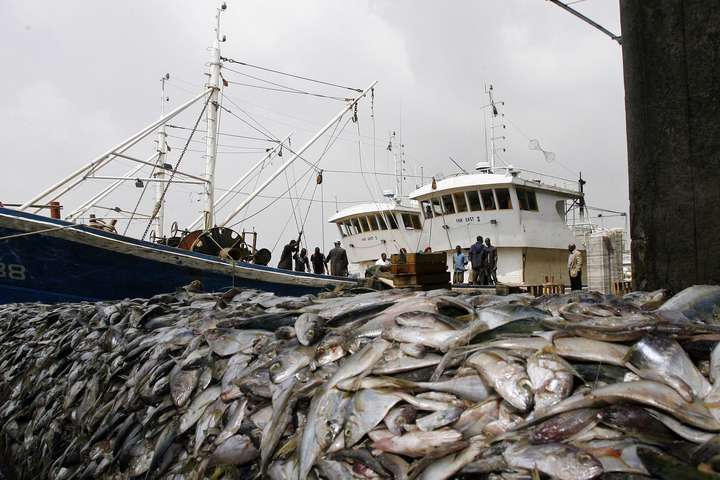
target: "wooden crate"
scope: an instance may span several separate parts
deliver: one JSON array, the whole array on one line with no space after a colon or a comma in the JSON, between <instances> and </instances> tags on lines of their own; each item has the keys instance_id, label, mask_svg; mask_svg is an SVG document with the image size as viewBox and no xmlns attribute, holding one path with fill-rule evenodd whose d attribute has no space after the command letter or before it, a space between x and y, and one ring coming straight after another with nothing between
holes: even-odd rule
<instances>
[{"instance_id":1,"label":"wooden crate","mask_svg":"<svg viewBox=\"0 0 720 480\"><path fill-rule=\"evenodd\" d=\"M436 273L412 274L398 274L393 277L393 281L396 286L400 287L422 285L428 285L447 284L450 280L450 272L438 272Z\"/></svg>"},{"instance_id":2,"label":"wooden crate","mask_svg":"<svg viewBox=\"0 0 720 480\"><path fill-rule=\"evenodd\" d=\"M391 273L396 274L420 274L445 272L447 269L446 257L445 253L410 253L403 256L394 253L391 257Z\"/></svg>"}]
</instances>

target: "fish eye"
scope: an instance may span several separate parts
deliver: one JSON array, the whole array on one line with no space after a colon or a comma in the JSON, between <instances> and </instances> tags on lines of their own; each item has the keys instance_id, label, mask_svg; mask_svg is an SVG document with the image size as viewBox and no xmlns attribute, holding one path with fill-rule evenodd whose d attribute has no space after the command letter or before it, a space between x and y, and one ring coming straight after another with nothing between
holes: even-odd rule
<instances>
[{"instance_id":1,"label":"fish eye","mask_svg":"<svg viewBox=\"0 0 720 480\"><path fill-rule=\"evenodd\" d=\"M307 335L311 337L314 336L314 330L312 329L308 329L306 333L307 333Z\"/></svg>"},{"instance_id":2,"label":"fish eye","mask_svg":"<svg viewBox=\"0 0 720 480\"><path fill-rule=\"evenodd\" d=\"M593 457L590 455L586 453L582 453L578 455L578 459L580 463L590 463L593 461Z\"/></svg>"},{"instance_id":3,"label":"fish eye","mask_svg":"<svg viewBox=\"0 0 720 480\"><path fill-rule=\"evenodd\" d=\"M346 436L351 436L352 434L352 429L348 428L344 432Z\"/></svg>"},{"instance_id":4,"label":"fish eye","mask_svg":"<svg viewBox=\"0 0 720 480\"><path fill-rule=\"evenodd\" d=\"M277 363L273 363L269 368L270 371L276 371L280 369L281 367L281 363L279 362L275 362Z\"/></svg>"}]
</instances>

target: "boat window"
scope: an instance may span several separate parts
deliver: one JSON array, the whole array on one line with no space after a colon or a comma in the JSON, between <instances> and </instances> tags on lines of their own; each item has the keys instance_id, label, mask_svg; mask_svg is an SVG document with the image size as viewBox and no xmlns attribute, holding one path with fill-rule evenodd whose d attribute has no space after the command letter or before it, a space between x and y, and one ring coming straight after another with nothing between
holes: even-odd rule
<instances>
[{"instance_id":1,"label":"boat window","mask_svg":"<svg viewBox=\"0 0 720 480\"><path fill-rule=\"evenodd\" d=\"M535 191L531 190L527 190L527 194L529 209L532 211L537 211L539 210Z\"/></svg>"},{"instance_id":2,"label":"boat window","mask_svg":"<svg viewBox=\"0 0 720 480\"><path fill-rule=\"evenodd\" d=\"M343 237L347 236L347 232L344 224L342 223L338 223L336 224L340 232L341 237Z\"/></svg>"},{"instance_id":3,"label":"boat window","mask_svg":"<svg viewBox=\"0 0 720 480\"><path fill-rule=\"evenodd\" d=\"M444 211L448 214L452 214L455 213L455 208L453 202L452 195L443 195L442 198L442 202L444 207Z\"/></svg>"},{"instance_id":4,"label":"boat window","mask_svg":"<svg viewBox=\"0 0 720 480\"><path fill-rule=\"evenodd\" d=\"M422 229L422 224L419 215L407 213L403 213L401 214L403 221L404 225L406 229L413 229L418 230Z\"/></svg>"},{"instance_id":5,"label":"boat window","mask_svg":"<svg viewBox=\"0 0 720 480\"><path fill-rule=\"evenodd\" d=\"M357 218L353 218L352 221L355 231L357 234L362 233L362 228L361 230L360 224Z\"/></svg>"},{"instance_id":6,"label":"boat window","mask_svg":"<svg viewBox=\"0 0 720 480\"><path fill-rule=\"evenodd\" d=\"M496 209L494 198L492 190L481 190L481 194L483 205L485 210L492 210Z\"/></svg>"},{"instance_id":7,"label":"boat window","mask_svg":"<svg viewBox=\"0 0 720 480\"><path fill-rule=\"evenodd\" d=\"M433 213L436 215L442 215L443 213L442 207L439 198L432 198Z\"/></svg>"},{"instance_id":8,"label":"boat window","mask_svg":"<svg viewBox=\"0 0 720 480\"><path fill-rule=\"evenodd\" d=\"M462 192L458 192L453 194L457 211L458 213L467 211L467 204L464 193Z\"/></svg>"},{"instance_id":9,"label":"boat window","mask_svg":"<svg viewBox=\"0 0 720 480\"><path fill-rule=\"evenodd\" d=\"M481 201L480 203L480 198L477 191L474 190L466 192L469 205L471 211L478 211L482 210Z\"/></svg>"},{"instance_id":10,"label":"boat window","mask_svg":"<svg viewBox=\"0 0 720 480\"><path fill-rule=\"evenodd\" d=\"M538 209L536 197L534 191L518 188L517 192L519 207L522 210L537 211Z\"/></svg>"},{"instance_id":11,"label":"boat window","mask_svg":"<svg viewBox=\"0 0 720 480\"><path fill-rule=\"evenodd\" d=\"M368 218L371 230L378 230L378 226L377 221L375 215L369 215Z\"/></svg>"},{"instance_id":12,"label":"boat window","mask_svg":"<svg viewBox=\"0 0 720 480\"><path fill-rule=\"evenodd\" d=\"M379 226L381 230L387 230L388 228L383 216L383 214L382 213L377 215L377 219Z\"/></svg>"},{"instance_id":13,"label":"boat window","mask_svg":"<svg viewBox=\"0 0 720 480\"><path fill-rule=\"evenodd\" d=\"M425 219L429 219L433 217L433 214L432 209L429 202L427 201L423 201L421 202L421 206Z\"/></svg>"},{"instance_id":14,"label":"boat window","mask_svg":"<svg viewBox=\"0 0 720 480\"><path fill-rule=\"evenodd\" d=\"M352 235L356 233L354 230L352 223L350 221L346 221L344 224L346 231L348 235Z\"/></svg>"},{"instance_id":15,"label":"boat window","mask_svg":"<svg viewBox=\"0 0 720 480\"><path fill-rule=\"evenodd\" d=\"M411 219L413 226L416 230L421 230L422 228L422 223L419 216L414 214L412 216L411 214Z\"/></svg>"},{"instance_id":16,"label":"boat window","mask_svg":"<svg viewBox=\"0 0 720 480\"><path fill-rule=\"evenodd\" d=\"M495 193L497 198L498 209L512 209L512 205L509 190L507 189L495 189Z\"/></svg>"},{"instance_id":17,"label":"boat window","mask_svg":"<svg viewBox=\"0 0 720 480\"><path fill-rule=\"evenodd\" d=\"M360 218L359 216L360 223L362 227L362 231L364 232L368 232L370 229L368 222L366 217L362 216Z\"/></svg>"},{"instance_id":18,"label":"boat window","mask_svg":"<svg viewBox=\"0 0 720 480\"><path fill-rule=\"evenodd\" d=\"M391 229L398 229L398 225L397 220L393 212L389 212L386 214Z\"/></svg>"}]
</instances>

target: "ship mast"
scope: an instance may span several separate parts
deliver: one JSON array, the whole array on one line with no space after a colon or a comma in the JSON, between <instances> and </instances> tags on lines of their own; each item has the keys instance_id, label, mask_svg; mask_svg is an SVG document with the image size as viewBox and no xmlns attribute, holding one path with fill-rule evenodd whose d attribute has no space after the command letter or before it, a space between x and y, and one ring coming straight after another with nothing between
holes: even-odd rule
<instances>
[{"instance_id":1,"label":"ship mast","mask_svg":"<svg viewBox=\"0 0 720 480\"><path fill-rule=\"evenodd\" d=\"M157 181L155 183L155 204L157 227L157 237L161 239L164 235L164 208L165 204L163 192L164 186L163 182L165 169L165 161L167 153L167 141L165 124L163 123L158 130L157 149L157 167L154 177ZM165 113L165 103L167 99L165 91L165 83L171 77L167 72L161 79L161 87L162 91L161 102L161 119Z\"/></svg>"},{"instance_id":2,"label":"ship mast","mask_svg":"<svg viewBox=\"0 0 720 480\"><path fill-rule=\"evenodd\" d=\"M217 152L217 137L221 62L220 55L220 42L225 40L220 38L220 15L227 7L225 2L217 10L216 18L215 35L209 65L209 80L207 86L211 91L206 111L206 155L204 195L204 208L203 212L204 224L204 229L208 230L214 226L214 181Z\"/></svg>"}]
</instances>

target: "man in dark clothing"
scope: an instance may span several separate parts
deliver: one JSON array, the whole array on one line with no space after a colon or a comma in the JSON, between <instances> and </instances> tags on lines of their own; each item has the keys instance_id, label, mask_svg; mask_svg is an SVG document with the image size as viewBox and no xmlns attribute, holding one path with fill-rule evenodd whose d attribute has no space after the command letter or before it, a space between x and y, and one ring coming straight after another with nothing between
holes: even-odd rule
<instances>
[{"instance_id":1,"label":"man in dark clothing","mask_svg":"<svg viewBox=\"0 0 720 480\"><path fill-rule=\"evenodd\" d=\"M295 265L295 271L303 272L308 271L309 273L310 267L309 260L307 255L307 251L304 247L299 253L294 255Z\"/></svg>"},{"instance_id":2,"label":"man in dark clothing","mask_svg":"<svg viewBox=\"0 0 720 480\"><path fill-rule=\"evenodd\" d=\"M346 252L341 246L340 240L335 240L335 246L329 253L325 261L326 266L330 261L330 270L332 275L339 276L348 276L348 265L349 263Z\"/></svg>"},{"instance_id":3,"label":"man in dark clothing","mask_svg":"<svg viewBox=\"0 0 720 480\"><path fill-rule=\"evenodd\" d=\"M325 264L325 257L323 253L321 253L319 247L315 247L315 250L313 254L310 258L310 262L313 268L313 272L316 274L323 274L327 272L327 268Z\"/></svg>"},{"instance_id":4,"label":"man in dark clothing","mask_svg":"<svg viewBox=\"0 0 720 480\"><path fill-rule=\"evenodd\" d=\"M283 269L290 270L294 269L292 264L294 253L298 251L299 245L296 240L291 240L289 244L284 247L278 264L278 268Z\"/></svg>"},{"instance_id":5,"label":"man in dark clothing","mask_svg":"<svg viewBox=\"0 0 720 480\"><path fill-rule=\"evenodd\" d=\"M471 246L469 253L470 260L472 268L471 273L470 283L475 284L485 284L484 272L485 260L485 247L482 236L476 236L476 243Z\"/></svg>"},{"instance_id":6,"label":"man in dark clothing","mask_svg":"<svg viewBox=\"0 0 720 480\"><path fill-rule=\"evenodd\" d=\"M497 267L497 251L496 247L491 244L491 240L488 236L485 240L485 267L486 279L488 284L497 285L497 277L496 273Z\"/></svg>"}]
</instances>

